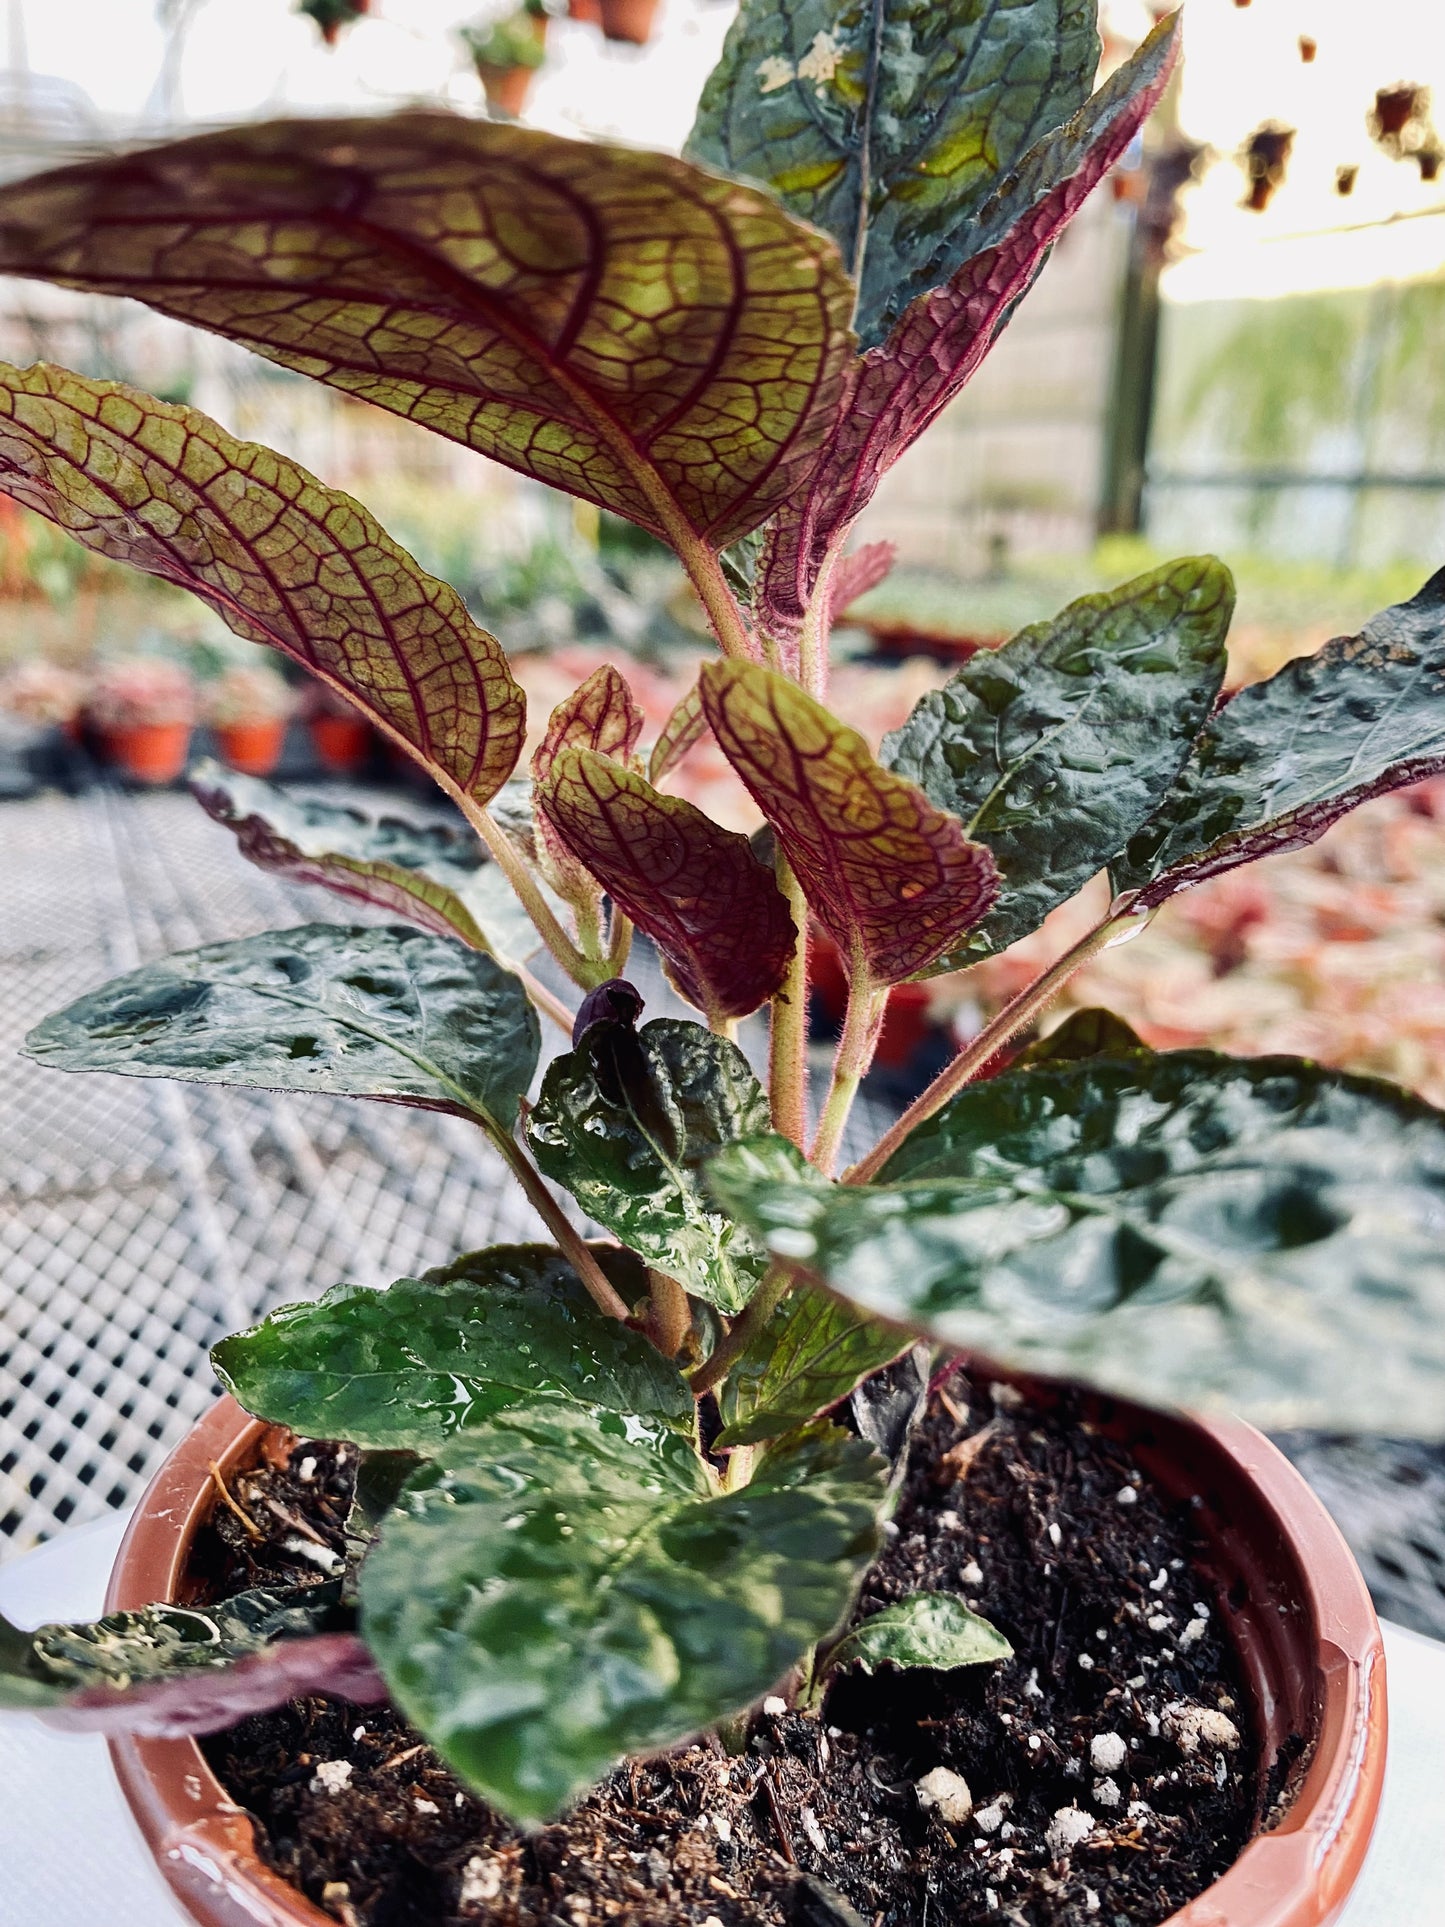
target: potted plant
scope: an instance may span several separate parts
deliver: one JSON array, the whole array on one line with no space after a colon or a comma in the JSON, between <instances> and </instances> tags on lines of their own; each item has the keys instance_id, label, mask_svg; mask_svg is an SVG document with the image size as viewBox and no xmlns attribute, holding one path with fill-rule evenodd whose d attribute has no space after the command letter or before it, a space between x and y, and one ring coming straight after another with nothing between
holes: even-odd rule
<instances>
[{"instance_id":1,"label":"potted plant","mask_svg":"<svg viewBox=\"0 0 1445 1927\"><path fill-rule=\"evenodd\" d=\"M97 732L108 758L129 778L145 785L165 785L175 781L184 769L197 710L195 685L188 671L179 662L157 657L118 658L100 666L93 679L86 704L86 719Z\"/></svg>"},{"instance_id":2,"label":"potted plant","mask_svg":"<svg viewBox=\"0 0 1445 1927\"><path fill-rule=\"evenodd\" d=\"M646 45L652 36L659 0L599 0L600 18L604 35L607 39L636 45Z\"/></svg>"},{"instance_id":3,"label":"potted plant","mask_svg":"<svg viewBox=\"0 0 1445 1927\"><path fill-rule=\"evenodd\" d=\"M87 679L77 672L35 656L16 665L0 677L0 709L38 728L59 729L72 742L79 741L79 722L87 690Z\"/></svg>"},{"instance_id":4,"label":"potted plant","mask_svg":"<svg viewBox=\"0 0 1445 1927\"><path fill-rule=\"evenodd\" d=\"M316 755L326 770L336 775L354 775L363 770L371 759L373 747L373 727L366 713L327 682L315 678L306 692L305 707L307 727Z\"/></svg>"},{"instance_id":5,"label":"potted plant","mask_svg":"<svg viewBox=\"0 0 1445 1927\"><path fill-rule=\"evenodd\" d=\"M515 119L523 112L533 77L545 62L545 36L547 21L545 11L525 6L493 22L466 26L458 31L469 52L483 86L490 112Z\"/></svg>"},{"instance_id":6,"label":"potted plant","mask_svg":"<svg viewBox=\"0 0 1445 1927\"><path fill-rule=\"evenodd\" d=\"M747 0L705 93L688 160L433 114L250 126L71 167L0 190L0 271L127 293L436 429L635 522L674 548L721 648L648 748L626 678L605 665L555 707L518 787L525 705L500 645L355 502L191 410L53 368L0 369L0 484L88 545L191 588L237 628L298 660L429 770L476 840L207 779L201 798L255 862L389 909L399 922L276 931L150 963L41 1023L27 1048L47 1065L341 1093L443 1110L480 1129L534 1206L550 1242L490 1250L380 1292L340 1286L216 1347L233 1394L175 1456L136 1521L99 1626L0 1631L4 1699L114 1730L125 1787L197 1918L378 1922L401 1902L439 1918L889 1922L1023 1910L1319 1926L1334 1917L1364 1853L1384 1767L1380 1642L1358 1574L1310 1492L1247 1424L1176 1409L1231 1407L1261 1421L1438 1432L1445 1304L1438 1234L1445 1117L1402 1091L1294 1059L1149 1052L1116 1020L1086 1014L995 1078L978 1077L1092 954L1143 932L1156 905L1202 878L1315 835L1362 798L1445 767L1445 580L1220 707L1232 581L1212 558L1180 560L1030 628L925 698L879 756L826 709L830 612L848 601L847 533L887 467L967 381L1072 213L1135 138L1177 56L1172 18L1091 96L1097 42L1078 16L1039 63L1032 15L941 5L899 70L867 19L829 31ZM1115 890L1103 919L971 1041L871 1149L834 1177L889 989L1013 944L1105 866ZM674 761L708 728L771 824L773 861L665 789ZM810 917L845 958L849 999L829 1091L809 1125L805 1027ZM623 972L636 928L704 1021L646 1021ZM954 79L926 131L906 121L922 64ZM768 1006L766 1088L732 1033ZM563 998L528 968L534 943L577 988ZM543 1018L564 1044L534 1092ZM606 1234L585 1243L548 1179Z\"/></svg>"},{"instance_id":7,"label":"potted plant","mask_svg":"<svg viewBox=\"0 0 1445 1927\"><path fill-rule=\"evenodd\" d=\"M204 690L204 717L214 732L221 755L232 769L255 776L271 775L280 759L288 721L297 704L286 680L266 665L237 665L224 671Z\"/></svg>"}]
</instances>

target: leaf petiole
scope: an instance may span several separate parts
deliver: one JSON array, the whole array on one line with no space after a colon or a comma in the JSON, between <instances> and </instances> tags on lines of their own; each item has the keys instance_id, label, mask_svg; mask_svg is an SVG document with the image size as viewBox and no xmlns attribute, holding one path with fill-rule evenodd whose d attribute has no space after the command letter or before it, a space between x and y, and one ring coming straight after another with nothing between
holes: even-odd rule
<instances>
[{"instance_id":1,"label":"leaf petiole","mask_svg":"<svg viewBox=\"0 0 1445 1927\"><path fill-rule=\"evenodd\" d=\"M458 796L460 807L515 891L547 948L572 980L587 990L606 980L607 963L588 959L562 928L543 895L535 877L508 837L485 808L464 797Z\"/></svg>"},{"instance_id":2,"label":"leaf petiole","mask_svg":"<svg viewBox=\"0 0 1445 1927\"><path fill-rule=\"evenodd\" d=\"M870 1182L917 1126L936 1113L950 1097L972 1080L997 1052L1040 1015L1082 967L1117 938L1127 925L1144 923L1133 910L1133 895L1116 899L1104 917L1056 961L1054 965L1018 994L970 1041L864 1157L843 1174L842 1182L855 1185Z\"/></svg>"},{"instance_id":3,"label":"leaf petiole","mask_svg":"<svg viewBox=\"0 0 1445 1927\"><path fill-rule=\"evenodd\" d=\"M833 1174L842 1137L858 1088L872 1061L886 1008L889 986L874 984L859 946L855 952L845 1019L835 1056L830 1086L809 1160L827 1177Z\"/></svg>"},{"instance_id":4,"label":"leaf petiole","mask_svg":"<svg viewBox=\"0 0 1445 1927\"><path fill-rule=\"evenodd\" d=\"M520 1184L530 1202L599 1309L608 1316L625 1323L631 1316L631 1311L604 1274L597 1259L552 1196L537 1169L511 1134L479 1118L490 1138Z\"/></svg>"},{"instance_id":5,"label":"leaf petiole","mask_svg":"<svg viewBox=\"0 0 1445 1927\"><path fill-rule=\"evenodd\" d=\"M809 939L808 907L802 889L780 849L776 859L776 877L787 904L798 936L786 978L770 1002L770 1087L773 1127L803 1149L807 1123L808 965Z\"/></svg>"},{"instance_id":6,"label":"leaf petiole","mask_svg":"<svg viewBox=\"0 0 1445 1927\"><path fill-rule=\"evenodd\" d=\"M695 1397L700 1398L719 1384L750 1345L756 1334L765 1327L784 1298L793 1287L795 1276L791 1269L775 1263L764 1276L752 1298L714 1350L688 1378Z\"/></svg>"}]
</instances>

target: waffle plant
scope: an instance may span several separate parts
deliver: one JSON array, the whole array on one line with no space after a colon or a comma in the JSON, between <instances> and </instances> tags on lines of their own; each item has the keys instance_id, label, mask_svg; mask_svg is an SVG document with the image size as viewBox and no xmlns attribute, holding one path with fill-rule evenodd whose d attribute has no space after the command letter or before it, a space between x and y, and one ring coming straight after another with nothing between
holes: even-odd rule
<instances>
[{"instance_id":1,"label":"waffle plant","mask_svg":"<svg viewBox=\"0 0 1445 1927\"><path fill-rule=\"evenodd\" d=\"M1079 965L1201 879L1316 837L1358 801L1445 768L1445 579L1225 704L1220 697L1233 584L1218 560L1190 557L1076 604L966 665L874 755L827 707L830 620L890 559L849 536L884 473L967 383L1083 199L1128 149L1171 75L1179 24L1170 17L1097 90L1093 0L743 1L684 159L430 112L251 125L69 167L0 189L0 272L143 301L632 521L676 551L719 647L654 743L620 668L603 667L555 709L523 775L524 701L501 645L353 499L188 408L53 367L0 368L0 485L90 549L180 585L335 689L429 772L467 827L424 830L203 772L197 794L253 861L386 912L391 921L310 925L197 949L129 973L40 1024L27 1049L51 1066L364 1097L446 1111L474 1123L523 1187L551 1241L482 1251L381 1291L339 1286L217 1346L217 1375L255 1415L361 1448L356 1562L310 1588L0 1638L3 1696L73 1721L200 1729L310 1685L393 1698L469 1784L524 1822L551 1815L619 1761L736 1717L781 1683L813 1703L829 1668L860 1661L959 1665L998 1654L998 1636L951 1600L921 1594L837 1643L897 1487L869 1389L919 1342L1164 1403L1227 1403L1265 1421L1438 1431L1445 1352L1445 1126L1408 1093L1297 1059L1151 1051L1115 1021L1086 1017L985 1077ZM1105 869L1114 895L1098 925L979 1034L862 1158L837 1174L844 1128L892 986L997 954ZM851 988L830 1085L809 1126L805 1020L810 925L837 945ZM772 828L764 849L668 791L680 756L709 730ZM638 931L698 1018L645 1020L624 973ZM767 1011L767 1082L733 1038L739 1020Z\"/></svg>"}]
</instances>

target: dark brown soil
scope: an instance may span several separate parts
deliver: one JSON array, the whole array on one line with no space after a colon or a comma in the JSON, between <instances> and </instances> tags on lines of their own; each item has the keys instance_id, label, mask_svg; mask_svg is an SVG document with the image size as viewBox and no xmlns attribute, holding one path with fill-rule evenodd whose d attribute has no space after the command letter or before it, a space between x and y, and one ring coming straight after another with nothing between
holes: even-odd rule
<instances>
[{"instance_id":1,"label":"dark brown soil","mask_svg":"<svg viewBox=\"0 0 1445 1927\"><path fill-rule=\"evenodd\" d=\"M621 1770L559 1823L523 1837L467 1793L395 1713L315 1698L248 1722L204 1744L219 1778L255 1815L265 1857L347 1927L773 1927L1151 1927L1209 1884L1235 1859L1253 1824L1256 1768L1239 1675L1210 1597L1192 1573L1189 1516L1158 1498L1122 1449L1090 1430L1067 1405L1048 1417L1021 1406L1011 1388L978 1389L959 1377L929 1406L888 1544L862 1591L861 1616L920 1587L958 1592L1007 1632L1016 1656L993 1669L848 1675L833 1687L820 1717L760 1714L740 1757L715 1742ZM316 1529L336 1547L348 1467L330 1448L298 1446L287 1470L254 1474L242 1504L270 1520L269 1497L295 1516L313 1489L324 1495ZM229 1587L278 1574L235 1518L223 1512L206 1556ZM940 1766L967 1780L973 1813L951 1821L920 1797L918 1783Z\"/></svg>"}]
</instances>

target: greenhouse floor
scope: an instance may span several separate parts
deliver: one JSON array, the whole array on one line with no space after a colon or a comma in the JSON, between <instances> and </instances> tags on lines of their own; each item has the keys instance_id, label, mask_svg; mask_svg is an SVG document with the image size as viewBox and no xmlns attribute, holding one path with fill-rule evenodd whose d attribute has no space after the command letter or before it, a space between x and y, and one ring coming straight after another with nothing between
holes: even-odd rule
<instances>
[{"instance_id":1,"label":"greenhouse floor","mask_svg":"<svg viewBox=\"0 0 1445 1927\"><path fill-rule=\"evenodd\" d=\"M231 841L183 793L130 794L100 786L76 798L50 793L0 804L0 1047L8 1101L0 1112L0 1559L134 1500L169 1450L216 1394L205 1353L212 1341L282 1301L310 1297L339 1282L381 1285L488 1242L535 1236L539 1226L475 1131L456 1119L397 1107L43 1070L17 1054L24 1034L40 1017L109 977L172 950L353 911L325 891L289 886L243 862ZM1382 1613L1421 1632L1445 1638L1445 1451L1380 1439L1338 1440L1300 1433L1282 1441L1330 1505L1361 1561ZM652 963L640 954L632 967L655 1015L672 1001ZM865 1111L857 1120L859 1150L877 1124Z\"/></svg>"}]
</instances>

